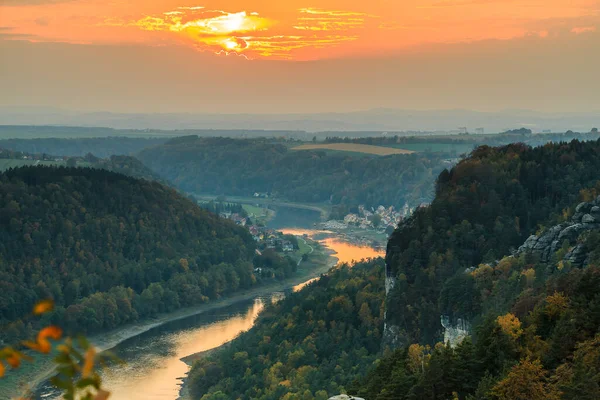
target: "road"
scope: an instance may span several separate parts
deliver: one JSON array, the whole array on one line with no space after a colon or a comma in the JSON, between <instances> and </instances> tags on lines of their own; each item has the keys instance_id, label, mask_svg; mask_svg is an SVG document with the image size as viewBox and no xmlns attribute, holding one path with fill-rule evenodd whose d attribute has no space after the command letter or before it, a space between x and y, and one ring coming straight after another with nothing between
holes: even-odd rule
<instances>
[{"instance_id":1,"label":"road","mask_svg":"<svg viewBox=\"0 0 600 400\"><path fill-rule=\"evenodd\" d=\"M313 246L309 245L305 239L300 237L297 237L301 240L310 248L310 252L309 253L305 253L309 255L313 253L314 249ZM297 264L297 266L301 266L300 265L302 261L302 257L301 257Z\"/></svg>"}]
</instances>

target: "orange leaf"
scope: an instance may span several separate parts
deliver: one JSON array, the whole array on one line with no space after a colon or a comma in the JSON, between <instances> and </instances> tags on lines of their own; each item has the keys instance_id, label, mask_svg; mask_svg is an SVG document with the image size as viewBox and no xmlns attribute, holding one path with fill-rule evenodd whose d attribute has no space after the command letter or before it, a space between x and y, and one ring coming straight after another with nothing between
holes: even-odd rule
<instances>
[{"instance_id":1,"label":"orange leaf","mask_svg":"<svg viewBox=\"0 0 600 400\"><path fill-rule=\"evenodd\" d=\"M56 340L60 339L62 336L62 329L55 326L50 326L43 329L38 333L37 338L37 343L32 342L28 341L23 342L23 344L33 350L38 351L42 353L49 353L51 349L51 345L48 338Z\"/></svg>"},{"instance_id":2,"label":"orange leaf","mask_svg":"<svg viewBox=\"0 0 600 400\"><path fill-rule=\"evenodd\" d=\"M83 378L87 378L91 373L93 369L94 365L95 358L96 352L94 348L90 347L86 352L84 364L82 370L82 374Z\"/></svg>"},{"instance_id":3,"label":"orange leaf","mask_svg":"<svg viewBox=\"0 0 600 400\"><path fill-rule=\"evenodd\" d=\"M47 327L42 329L38 334L38 342L39 342L43 339L50 338L56 340L60 339L62 336L62 329L56 326L49 326Z\"/></svg>"},{"instance_id":4,"label":"orange leaf","mask_svg":"<svg viewBox=\"0 0 600 400\"><path fill-rule=\"evenodd\" d=\"M40 315L50 311L54 308L54 302L51 300L43 300L39 302L34 306L33 313L36 315Z\"/></svg>"},{"instance_id":5,"label":"orange leaf","mask_svg":"<svg viewBox=\"0 0 600 400\"><path fill-rule=\"evenodd\" d=\"M0 364L0 377L3 377L5 373L5 368L3 363L1 361Z\"/></svg>"},{"instance_id":6,"label":"orange leaf","mask_svg":"<svg viewBox=\"0 0 600 400\"><path fill-rule=\"evenodd\" d=\"M40 346L38 343L30 341L23 341L22 344L32 350L37 351L42 351L40 350Z\"/></svg>"},{"instance_id":7,"label":"orange leaf","mask_svg":"<svg viewBox=\"0 0 600 400\"><path fill-rule=\"evenodd\" d=\"M15 352L12 352L10 355L6 360L9 365L13 368L17 368L20 366L21 362L21 358L22 358L19 353Z\"/></svg>"}]
</instances>

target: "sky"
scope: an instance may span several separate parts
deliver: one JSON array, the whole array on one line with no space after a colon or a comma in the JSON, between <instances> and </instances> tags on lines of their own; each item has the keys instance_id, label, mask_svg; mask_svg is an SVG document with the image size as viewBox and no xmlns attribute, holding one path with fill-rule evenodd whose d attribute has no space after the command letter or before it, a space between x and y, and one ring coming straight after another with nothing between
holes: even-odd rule
<instances>
[{"instance_id":1,"label":"sky","mask_svg":"<svg viewBox=\"0 0 600 400\"><path fill-rule=\"evenodd\" d=\"M523 108L544 111L600 111L598 70L600 42L600 0L288 0L282 1L252 0L0 0L0 85L0 106L50 106L78 110L137 112L247 112L254 113L346 111L383 107L426 109L449 109L457 107L484 110Z\"/></svg>"}]
</instances>

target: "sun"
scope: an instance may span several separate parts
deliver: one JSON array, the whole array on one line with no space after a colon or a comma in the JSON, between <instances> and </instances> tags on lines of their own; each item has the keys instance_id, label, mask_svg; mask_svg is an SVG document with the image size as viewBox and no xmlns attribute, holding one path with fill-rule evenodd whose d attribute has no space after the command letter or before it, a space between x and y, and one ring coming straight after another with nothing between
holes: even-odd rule
<instances>
[{"instance_id":1,"label":"sun","mask_svg":"<svg viewBox=\"0 0 600 400\"><path fill-rule=\"evenodd\" d=\"M239 49L240 45L234 40L231 38L229 38L224 41L224 47L228 50L235 50Z\"/></svg>"}]
</instances>

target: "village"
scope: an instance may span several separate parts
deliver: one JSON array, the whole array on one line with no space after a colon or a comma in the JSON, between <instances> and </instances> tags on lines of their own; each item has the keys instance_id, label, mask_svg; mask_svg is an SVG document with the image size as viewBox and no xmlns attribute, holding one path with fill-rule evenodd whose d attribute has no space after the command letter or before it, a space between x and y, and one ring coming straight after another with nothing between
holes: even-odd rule
<instances>
[{"instance_id":1,"label":"village","mask_svg":"<svg viewBox=\"0 0 600 400\"><path fill-rule=\"evenodd\" d=\"M391 229L393 231L401 221L412 213L413 209L406 203L401 210L396 210L393 206L385 207L381 205L376 208L368 208L362 205L358 206L358 213L350 213L345 216L343 220L331 220L319 224L320 228L331 230L339 230L354 227L365 230L375 230L383 233Z\"/></svg>"},{"instance_id":2,"label":"village","mask_svg":"<svg viewBox=\"0 0 600 400\"><path fill-rule=\"evenodd\" d=\"M292 235L286 235L279 231L266 227L262 224L257 224L253 222L246 212L242 213L222 212L219 215L223 218L229 219L239 225L247 228L255 241L257 242L259 250L273 249L280 252L289 253L298 250L298 243L296 237Z\"/></svg>"}]
</instances>

